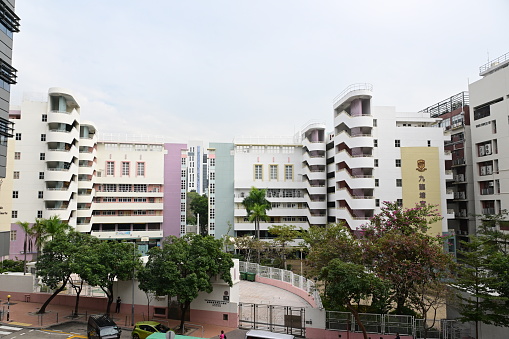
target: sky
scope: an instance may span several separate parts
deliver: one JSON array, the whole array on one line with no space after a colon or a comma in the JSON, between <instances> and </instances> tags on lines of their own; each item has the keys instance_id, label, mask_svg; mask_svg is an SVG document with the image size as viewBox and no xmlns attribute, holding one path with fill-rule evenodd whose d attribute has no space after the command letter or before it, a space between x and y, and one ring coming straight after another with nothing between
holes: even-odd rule
<instances>
[{"instance_id":1,"label":"sky","mask_svg":"<svg viewBox=\"0 0 509 339\"><path fill-rule=\"evenodd\" d=\"M479 66L509 52L508 27L509 0L486 0L482 2L471 0L356 0L263 0L251 1L229 0L86 0L16 0L16 13L21 19L20 33L14 35L13 65L18 71L18 83L11 87L11 104L19 104L24 96L46 98L49 87L62 87L70 90L80 105L82 120L94 121L100 133L131 134L161 136L168 142L186 142L190 140L203 140L207 142L232 142L236 136L291 136L311 121L322 121L332 130L332 100L352 83L373 83L373 104L377 106L394 106L401 112L418 111L467 89L469 84L479 79Z\"/></svg>"}]
</instances>

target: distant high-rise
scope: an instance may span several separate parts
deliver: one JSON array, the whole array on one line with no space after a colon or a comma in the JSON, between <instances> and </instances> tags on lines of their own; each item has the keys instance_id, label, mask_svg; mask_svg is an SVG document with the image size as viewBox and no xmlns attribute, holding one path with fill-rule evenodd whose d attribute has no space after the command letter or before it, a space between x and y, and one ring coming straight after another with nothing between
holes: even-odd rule
<instances>
[{"instance_id":1,"label":"distant high-rise","mask_svg":"<svg viewBox=\"0 0 509 339\"><path fill-rule=\"evenodd\" d=\"M0 39L1 43L0 68L0 167L0 257L4 256L9 254L10 228L10 216L5 210L10 210L10 197L11 191L10 186L6 184L2 185L7 172L6 168L8 156L7 147L7 139L13 136L13 125L9 120L10 86L16 83L16 69L12 67L12 57L13 33L19 32L19 22L20 18L14 13L14 6L15 0L0 0Z\"/></svg>"}]
</instances>

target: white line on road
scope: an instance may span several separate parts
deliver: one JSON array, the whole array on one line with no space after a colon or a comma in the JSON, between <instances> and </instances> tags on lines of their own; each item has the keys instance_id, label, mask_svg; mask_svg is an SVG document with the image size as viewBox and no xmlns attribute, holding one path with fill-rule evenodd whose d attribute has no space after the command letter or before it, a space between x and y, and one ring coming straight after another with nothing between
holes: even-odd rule
<instances>
[{"instance_id":1,"label":"white line on road","mask_svg":"<svg viewBox=\"0 0 509 339\"><path fill-rule=\"evenodd\" d=\"M18 331L24 329L22 328L14 327L10 326L6 326L2 325L1 327L0 325L0 329L9 330Z\"/></svg>"}]
</instances>

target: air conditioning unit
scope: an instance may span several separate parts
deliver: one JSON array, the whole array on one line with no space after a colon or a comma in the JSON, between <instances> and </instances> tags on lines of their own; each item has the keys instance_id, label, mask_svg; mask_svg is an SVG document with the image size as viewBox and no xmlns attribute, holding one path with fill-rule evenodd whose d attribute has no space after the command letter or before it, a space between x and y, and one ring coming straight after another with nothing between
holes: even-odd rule
<instances>
[{"instance_id":1,"label":"air conditioning unit","mask_svg":"<svg viewBox=\"0 0 509 339\"><path fill-rule=\"evenodd\" d=\"M479 154L480 156L484 156L485 154L485 149L484 145L480 145L482 146L479 146Z\"/></svg>"}]
</instances>

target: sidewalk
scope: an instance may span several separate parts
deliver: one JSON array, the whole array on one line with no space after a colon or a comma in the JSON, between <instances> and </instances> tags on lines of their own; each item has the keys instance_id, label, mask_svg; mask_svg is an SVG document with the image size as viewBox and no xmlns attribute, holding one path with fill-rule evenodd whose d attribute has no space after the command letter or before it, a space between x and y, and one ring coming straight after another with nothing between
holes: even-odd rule
<instances>
[{"instance_id":1,"label":"sidewalk","mask_svg":"<svg viewBox=\"0 0 509 339\"><path fill-rule=\"evenodd\" d=\"M72 318L71 315L74 307L62 305L54 305L50 304L47 308L45 314L40 315L35 314L42 305L41 303L14 301L10 302L9 309L9 315L10 321L7 323L7 300L2 300L0 307L0 311L3 311L2 320L0 324L30 328L47 328L54 325L70 321L77 321L86 323L89 314L98 314L97 310L89 310L85 308L80 308L78 318ZM227 328L209 324L202 324L193 322L193 325L199 325L201 326L189 326L197 329L189 335L206 338L218 338L218 335L222 329L227 333L238 329L235 328ZM130 323L131 314L123 313L113 313L112 316L117 325L129 331L133 328ZM166 324L170 327L175 327L181 322L177 320L161 319L156 321ZM135 322L140 321L149 319L143 319L143 315L139 315L135 314Z\"/></svg>"}]
</instances>

